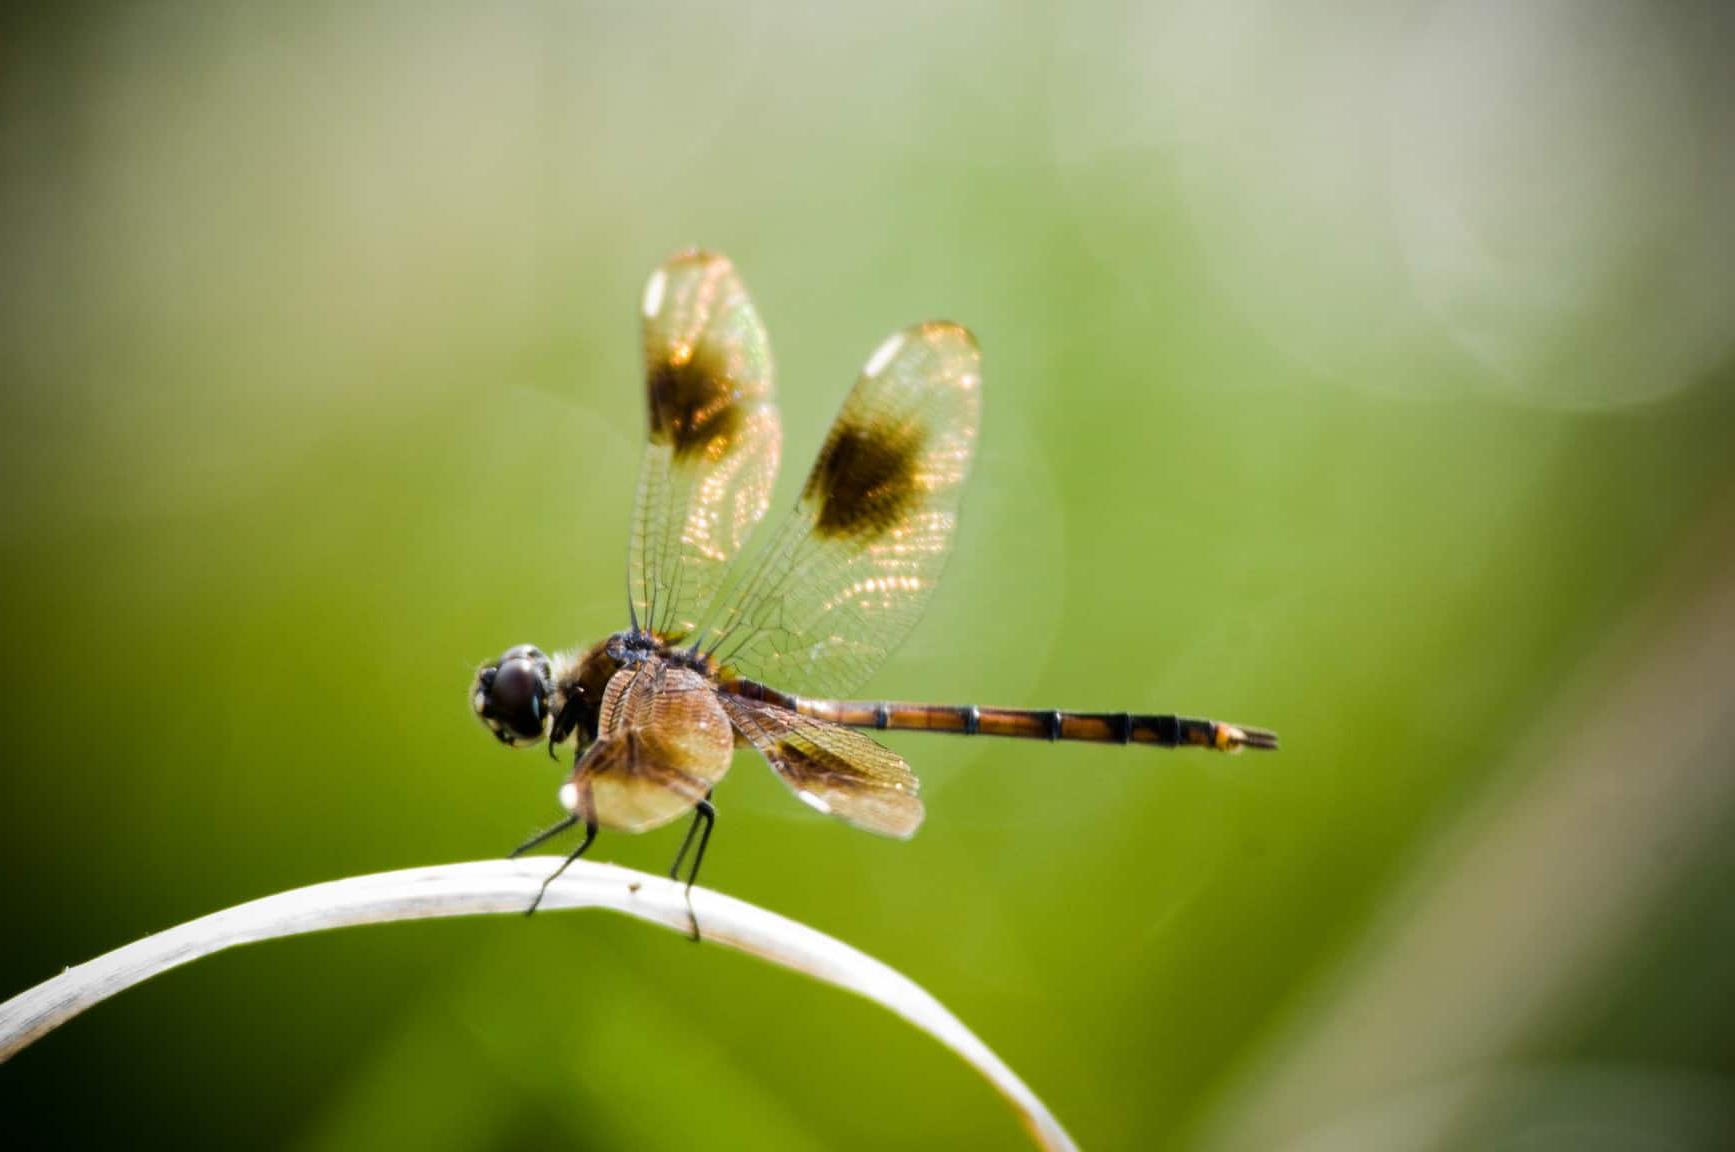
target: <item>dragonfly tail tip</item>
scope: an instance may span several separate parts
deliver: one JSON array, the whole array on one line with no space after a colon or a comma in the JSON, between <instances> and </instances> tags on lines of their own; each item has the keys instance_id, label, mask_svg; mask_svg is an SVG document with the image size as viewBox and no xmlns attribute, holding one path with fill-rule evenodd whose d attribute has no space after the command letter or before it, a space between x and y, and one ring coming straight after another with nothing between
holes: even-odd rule
<instances>
[{"instance_id":1,"label":"dragonfly tail tip","mask_svg":"<svg viewBox=\"0 0 1735 1152\"><path fill-rule=\"evenodd\" d=\"M1262 750L1277 750L1279 746L1277 733L1264 729L1223 724L1219 726L1217 744L1220 750L1237 752L1245 748L1252 748Z\"/></svg>"}]
</instances>

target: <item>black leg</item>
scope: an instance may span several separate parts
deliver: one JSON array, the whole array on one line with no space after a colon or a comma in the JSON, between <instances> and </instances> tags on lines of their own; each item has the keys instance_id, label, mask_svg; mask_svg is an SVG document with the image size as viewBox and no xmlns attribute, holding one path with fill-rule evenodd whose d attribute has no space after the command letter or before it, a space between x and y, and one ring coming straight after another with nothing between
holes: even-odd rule
<instances>
[{"instance_id":1,"label":"black leg","mask_svg":"<svg viewBox=\"0 0 1735 1152\"><path fill-rule=\"evenodd\" d=\"M558 823L538 833L509 853L508 859L514 859L549 839L574 826L578 821L578 816L570 815Z\"/></svg>"},{"instance_id":2,"label":"black leg","mask_svg":"<svg viewBox=\"0 0 1735 1152\"><path fill-rule=\"evenodd\" d=\"M697 847L692 866L685 880L685 894L692 928L691 939L696 942L700 939L699 926L691 903L691 891L700 869L715 822L716 811L708 796L696 804L693 819L686 836L669 873L671 879L678 880L681 866L694 840L695 834L699 833ZM704 831L699 831L702 822Z\"/></svg>"},{"instance_id":3,"label":"black leg","mask_svg":"<svg viewBox=\"0 0 1735 1152\"><path fill-rule=\"evenodd\" d=\"M555 871L544 880L536 896L524 914L529 917L536 911L550 884L562 874L570 865L587 851L596 837L598 826L593 822L587 822L585 835L582 841L566 858ZM567 824L577 821L574 816Z\"/></svg>"},{"instance_id":4,"label":"black leg","mask_svg":"<svg viewBox=\"0 0 1735 1152\"><path fill-rule=\"evenodd\" d=\"M682 844L668 874L671 879L678 879L680 868L693 842L702 818L695 809L694 818L690 823ZM708 790L705 800L700 803L708 802L711 794Z\"/></svg>"}]
</instances>

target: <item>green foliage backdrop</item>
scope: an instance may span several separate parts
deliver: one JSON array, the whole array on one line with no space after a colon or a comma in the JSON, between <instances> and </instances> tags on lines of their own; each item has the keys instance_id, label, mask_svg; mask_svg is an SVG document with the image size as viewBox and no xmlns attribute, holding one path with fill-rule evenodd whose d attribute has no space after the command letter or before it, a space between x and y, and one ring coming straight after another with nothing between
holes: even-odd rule
<instances>
[{"instance_id":1,"label":"green foliage backdrop","mask_svg":"<svg viewBox=\"0 0 1735 1152\"><path fill-rule=\"evenodd\" d=\"M858 367L886 331L931 316L969 323L985 348L985 437L955 558L925 625L869 688L889 698L1200 713L1278 729L1275 758L891 738L924 778L930 818L911 844L882 842L806 811L746 754L722 789L707 882L847 939L922 981L1008 1059L1090 1148L1206 1145L1388 916L1467 810L1540 765L1513 760L1538 717L1590 722L1598 690L1563 696L1647 607L1729 577L1702 565L1735 491L1729 139L1726 22L1705 12L1525 15L1510 42L1487 6L1209 16L1204 7L853 10L534 5L122 6L7 15L0 41L0 777L0 993L157 928L264 893L347 874L498 854L556 815L557 767L488 740L463 698L474 664L515 642L576 646L621 626L626 522L641 430L636 305L644 275L671 249L700 242L733 256L771 329L786 425L785 500ZM0 1109L29 1146L380 1148L1007 1147L1020 1136L993 1094L955 1060L880 1011L744 959L600 915L359 930L246 950L172 974L89 1014L0 1070ZM1668 882L1609 956L1553 975L1573 995L1491 1063L1452 1070L1513 1083L1593 1068L1685 1093L1707 1149L1729 1133L1730 958L1728 808L1666 861ZM660 870L679 830L600 841L599 857Z\"/></svg>"}]
</instances>

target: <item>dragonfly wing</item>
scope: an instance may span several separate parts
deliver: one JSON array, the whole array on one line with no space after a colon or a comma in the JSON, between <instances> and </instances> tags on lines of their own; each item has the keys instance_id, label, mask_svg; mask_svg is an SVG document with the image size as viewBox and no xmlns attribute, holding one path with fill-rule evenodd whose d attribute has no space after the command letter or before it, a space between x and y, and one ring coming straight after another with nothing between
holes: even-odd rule
<instances>
[{"instance_id":1,"label":"dragonfly wing","mask_svg":"<svg viewBox=\"0 0 1735 1152\"><path fill-rule=\"evenodd\" d=\"M629 552L629 592L634 621L667 639L685 636L695 629L698 613L712 601L733 558L766 510L778 467L781 438L769 341L763 325L733 265L719 254L691 250L671 257L650 276L643 299L643 344L649 437L642 461Z\"/></svg>"},{"instance_id":2,"label":"dragonfly wing","mask_svg":"<svg viewBox=\"0 0 1735 1152\"><path fill-rule=\"evenodd\" d=\"M874 353L842 406L791 514L760 554L737 576L713 613L702 643L726 674L748 675L786 691L822 696L845 696L870 676L913 627L925 609L952 546L962 492L973 458L980 417L980 355L972 334L956 324L927 323L894 334Z\"/></svg>"},{"instance_id":3,"label":"dragonfly wing","mask_svg":"<svg viewBox=\"0 0 1735 1152\"><path fill-rule=\"evenodd\" d=\"M789 787L809 806L875 833L907 840L919 828L924 815L917 779L902 758L861 733L764 702L749 700L724 692L718 697L735 728L760 752Z\"/></svg>"},{"instance_id":4,"label":"dragonfly wing","mask_svg":"<svg viewBox=\"0 0 1735 1152\"><path fill-rule=\"evenodd\" d=\"M734 735L715 689L707 679L688 669L652 660L621 669L610 681L604 696L599 736L582 754L561 794L562 803L580 819L604 827L635 832L651 829L677 818L705 798L730 767Z\"/></svg>"}]
</instances>

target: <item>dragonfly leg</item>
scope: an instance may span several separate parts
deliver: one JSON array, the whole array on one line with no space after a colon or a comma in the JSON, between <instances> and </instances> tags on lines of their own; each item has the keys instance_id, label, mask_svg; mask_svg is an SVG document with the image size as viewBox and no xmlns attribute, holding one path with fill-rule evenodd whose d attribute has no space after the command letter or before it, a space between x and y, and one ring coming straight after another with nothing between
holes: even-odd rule
<instances>
[{"instance_id":1,"label":"dragonfly leg","mask_svg":"<svg viewBox=\"0 0 1735 1152\"><path fill-rule=\"evenodd\" d=\"M525 911L524 916L530 916L537 910L550 884L589 849L597 834L598 826L593 820L585 824L586 830L583 840L543 882L536 896ZM561 825L533 841L527 847L536 843L555 831L562 830L577 821L575 816L566 821Z\"/></svg>"},{"instance_id":2,"label":"dragonfly leg","mask_svg":"<svg viewBox=\"0 0 1735 1152\"><path fill-rule=\"evenodd\" d=\"M553 826L539 832L509 853L508 859L514 859L558 834L575 825L579 821L576 815L570 815Z\"/></svg>"},{"instance_id":3,"label":"dragonfly leg","mask_svg":"<svg viewBox=\"0 0 1735 1152\"><path fill-rule=\"evenodd\" d=\"M711 792L707 792L706 798L695 804L694 817L669 873L671 879L679 880L681 866L697 835L697 849L685 882L685 895L692 929L690 938L696 942L700 939L698 923L692 906L691 893L704 857L716 818L715 808L710 799Z\"/></svg>"}]
</instances>

